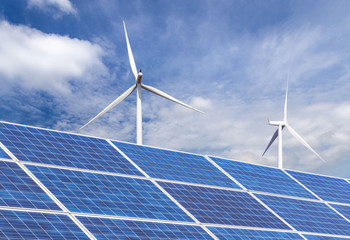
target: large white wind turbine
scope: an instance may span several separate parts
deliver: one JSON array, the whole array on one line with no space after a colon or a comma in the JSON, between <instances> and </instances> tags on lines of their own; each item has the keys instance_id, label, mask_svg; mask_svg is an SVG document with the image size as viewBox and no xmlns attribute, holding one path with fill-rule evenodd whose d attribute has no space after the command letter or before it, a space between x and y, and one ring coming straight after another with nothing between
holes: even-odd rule
<instances>
[{"instance_id":1,"label":"large white wind turbine","mask_svg":"<svg viewBox=\"0 0 350 240\"><path fill-rule=\"evenodd\" d=\"M273 135L267 147L262 155L264 155L269 148L278 136L278 168L282 169L283 167L282 145L282 132L285 127L286 127L293 136L307 148L313 152L315 154L324 162L326 162L306 141L288 124L287 119L287 104L288 86L288 82L287 84L284 109L284 116L283 121L269 121L269 124L274 126L278 126L278 128Z\"/></svg>"},{"instance_id":2,"label":"large white wind turbine","mask_svg":"<svg viewBox=\"0 0 350 240\"><path fill-rule=\"evenodd\" d=\"M126 29L125 22L123 21L125 35L128 53L131 69L135 79L136 83L120 96L117 98L109 105L80 129L82 129L98 118L105 113L117 105L121 102L127 97L137 88L137 117L136 121L137 131L137 144L142 145L142 119L141 92L141 88L165 98L179 104L199 112L203 113L203 112L189 105L184 103L165 93L155 88L141 83L143 75L141 69L137 74L137 70L133 54L130 45Z\"/></svg>"}]
</instances>

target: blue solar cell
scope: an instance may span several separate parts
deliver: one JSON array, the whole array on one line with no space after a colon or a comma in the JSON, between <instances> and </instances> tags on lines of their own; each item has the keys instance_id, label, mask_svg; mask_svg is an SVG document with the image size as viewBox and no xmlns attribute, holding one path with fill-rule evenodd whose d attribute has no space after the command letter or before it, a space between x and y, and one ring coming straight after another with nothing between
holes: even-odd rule
<instances>
[{"instance_id":1,"label":"blue solar cell","mask_svg":"<svg viewBox=\"0 0 350 240\"><path fill-rule=\"evenodd\" d=\"M237 188L241 188L227 177L207 160L202 156L191 154L172 151L148 147L116 142L112 142L150 176L156 178L179 181L203 184Z\"/></svg>"},{"instance_id":2,"label":"blue solar cell","mask_svg":"<svg viewBox=\"0 0 350 240\"><path fill-rule=\"evenodd\" d=\"M150 181L146 180L84 172L33 166L27 166L30 170L71 212L88 213L110 215L145 218L186 221L194 221L189 217Z\"/></svg>"},{"instance_id":3,"label":"blue solar cell","mask_svg":"<svg viewBox=\"0 0 350 240\"><path fill-rule=\"evenodd\" d=\"M11 159L11 157L9 157L7 153L1 148L0 149L0 158L7 159Z\"/></svg>"},{"instance_id":4,"label":"blue solar cell","mask_svg":"<svg viewBox=\"0 0 350 240\"><path fill-rule=\"evenodd\" d=\"M57 204L19 167L18 163L0 161L0 206L32 208L40 209L61 210Z\"/></svg>"},{"instance_id":5,"label":"blue solar cell","mask_svg":"<svg viewBox=\"0 0 350 240\"><path fill-rule=\"evenodd\" d=\"M303 173L292 171L287 171L289 173L309 189L321 198L326 201L331 201L343 203L350 203L350 184L344 179L323 176L311 174Z\"/></svg>"},{"instance_id":6,"label":"blue solar cell","mask_svg":"<svg viewBox=\"0 0 350 240\"><path fill-rule=\"evenodd\" d=\"M103 171L113 172L125 174L137 175L141 176L142 174L105 140L101 139L70 134L22 126L0 122L0 140L19 160L64 166Z\"/></svg>"},{"instance_id":7,"label":"blue solar cell","mask_svg":"<svg viewBox=\"0 0 350 240\"><path fill-rule=\"evenodd\" d=\"M309 240L344 240L344 238L338 237L340 238L336 237L323 236L317 235L307 235L303 234L303 236L304 236ZM349 239L348 237L347 239Z\"/></svg>"},{"instance_id":8,"label":"blue solar cell","mask_svg":"<svg viewBox=\"0 0 350 240\"><path fill-rule=\"evenodd\" d=\"M308 198L315 199L313 195L299 184L283 172L282 170L274 168L261 166L229 160L212 157L209 157L212 159L221 167L248 189L258 191L292 196Z\"/></svg>"},{"instance_id":9,"label":"blue solar cell","mask_svg":"<svg viewBox=\"0 0 350 240\"><path fill-rule=\"evenodd\" d=\"M3 239L54 239L89 239L87 236L68 216L59 214L35 213L16 211L0 210L0 238Z\"/></svg>"},{"instance_id":10,"label":"blue solar cell","mask_svg":"<svg viewBox=\"0 0 350 240\"><path fill-rule=\"evenodd\" d=\"M274 240L285 240L300 239L304 239L299 235L294 233L278 232L270 231L252 230L242 229L228 228L208 227L209 230L213 233L221 240L241 239L260 240L267 240L265 239Z\"/></svg>"},{"instance_id":11,"label":"blue solar cell","mask_svg":"<svg viewBox=\"0 0 350 240\"><path fill-rule=\"evenodd\" d=\"M348 222L339 215L325 204L320 202L315 202L311 201L292 199L258 194L255 195L260 199L298 231L303 231L310 232L331 234L340 235L350 235L350 223Z\"/></svg>"},{"instance_id":12,"label":"blue solar cell","mask_svg":"<svg viewBox=\"0 0 350 240\"><path fill-rule=\"evenodd\" d=\"M177 184L162 182L158 183L167 191L183 206L201 222L206 223L226 224L233 225L270 228L283 229L289 229L289 227L282 222L262 205L247 193L227 190Z\"/></svg>"},{"instance_id":13,"label":"blue solar cell","mask_svg":"<svg viewBox=\"0 0 350 240\"><path fill-rule=\"evenodd\" d=\"M140 240L149 239L181 239L185 240L194 239L212 239L201 227L176 224L169 224L150 222L139 221L123 220L109 219L86 217L77 217L92 234L98 239L131 239L135 240L140 239Z\"/></svg>"}]
</instances>

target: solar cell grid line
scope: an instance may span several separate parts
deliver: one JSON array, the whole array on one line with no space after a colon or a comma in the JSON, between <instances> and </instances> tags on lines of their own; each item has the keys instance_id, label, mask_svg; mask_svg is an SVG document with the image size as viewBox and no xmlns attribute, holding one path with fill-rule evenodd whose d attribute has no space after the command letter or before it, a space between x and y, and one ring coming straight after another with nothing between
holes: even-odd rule
<instances>
[{"instance_id":1,"label":"solar cell grid line","mask_svg":"<svg viewBox=\"0 0 350 240\"><path fill-rule=\"evenodd\" d=\"M59 214L46 213L32 212L16 211L8 210L0 210L0 238L4 240L9 239L25 239L23 240L32 239L84 239L88 240L89 238L79 227L75 225L73 221L67 215Z\"/></svg>"},{"instance_id":2,"label":"solar cell grid line","mask_svg":"<svg viewBox=\"0 0 350 240\"><path fill-rule=\"evenodd\" d=\"M211 159L222 168L247 189L262 192L292 196L306 198L316 199L316 197L287 175L280 169L247 163L210 156L208 157Z\"/></svg>"},{"instance_id":3,"label":"solar cell grid line","mask_svg":"<svg viewBox=\"0 0 350 240\"><path fill-rule=\"evenodd\" d=\"M141 176L142 174L136 169L123 157L104 139L90 137L68 133L54 131L31 127L0 122L0 141L21 161L25 161L79 168L111 172Z\"/></svg>"},{"instance_id":4,"label":"solar cell grid line","mask_svg":"<svg viewBox=\"0 0 350 240\"><path fill-rule=\"evenodd\" d=\"M319 175L299 172L295 171L285 170L290 174L324 201L344 203L350 204L350 185L345 179Z\"/></svg>"},{"instance_id":5,"label":"solar cell grid line","mask_svg":"<svg viewBox=\"0 0 350 240\"><path fill-rule=\"evenodd\" d=\"M107 215L143 218L193 222L192 219L163 193L149 180L100 174L87 172L28 165L28 169L45 185L70 212L97 214Z\"/></svg>"},{"instance_id":6,"label":"solar cell grid line","mask_svg":"<svg viewBox=\"0 0 350 240\"><path fill-rule=\"evenodd\" d=\"M248 193L244 192L212 188L165 182L158 181L158 183L184 207L202 223L230 225L255 227L277 229L291 229L256 200Z\"/></svg>"},{"instance_id":7,"label":"solar cell grid line","mask_svg":"<svg viewBox=\"0 0 350 240\"><path fill-rule=\"evenodd\" d=\"M236 228L231 228L211 227L207 227L221 240L241 239L262 240L267 240L265 239L274 240L303 240L304 238L297 233L283 232L272 231L260 230L242 229Z\"/></svg>"},{"instance_id":8,"label":"solar cell grid line","mask_svg":"<svg viewBox=\"0 0 350 240\"><path fill-rule=\"evenodd\" d=\"M350 223L343 218L324 203L316 201L303 200L290 198L273 196L269 195L259 194L255 194L256 196L272 209L298 231L311 232L327 234L350 236Z\"/></svg>"},{"instance_id":9,"label":"solar cell grid line","mask_svg":"<svg viewBox=\"0 0 350 240\"><path fill-rule=\"evenodd\" d=\"M168 150L144 146L130 144L122 142L112 141L113 144L152 178L166 179L169 180L186 182L218 186L242 189L239 186L229 179L220 171L205 159L204 156L200 155Z\"/></svg>"},{"instance_id":10,"label":"solar cell grid line","mask_svg":"<svg viewBox=\"0 0 350 240\"><path fill-rule=\"evenodd\" d=\"M203 230L200 226L194 226L178 224L167 223L151 222L127 220L112 219L92 217L77 217L91 232L93 232L97 239L131 239L135 240L154 239L181 239L185 240L196 239L213 239L210 235Z\"/></svg>"},{"instance_id":11,"label":"solar cell grid line","mask_svg":"<svg viewBox=\"0 0 350 240\"><path fill-rule=\"evenodd\" d=\"M0 161L0 206L14 207L29 208L44 209L55 210L62 210L40 187L26 172L22 170L20 166L17 163L13 162Z\"/></svg>"}]
</instances>

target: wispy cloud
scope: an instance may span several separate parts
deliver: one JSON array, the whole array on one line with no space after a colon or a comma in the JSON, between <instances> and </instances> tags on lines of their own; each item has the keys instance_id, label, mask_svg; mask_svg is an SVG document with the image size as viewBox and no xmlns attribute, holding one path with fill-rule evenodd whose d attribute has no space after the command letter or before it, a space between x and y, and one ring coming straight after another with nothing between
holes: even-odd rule
<instances>
[{"instance_id":1,"label":"wispy cloud","mask_svg":"<svg viewBox=\"0 0 350 240\"><path fill-rule=\"evenodd\" d=\"M71 0L28 0L28 6L31 8L36 8L40 9L44 11L54 11L55 13L54 17L58 17L62 15L60 14L76 14L77 12L70 1Z\"/></svg>"},{"instance_id":2,"label":"wispy cloud","mask_svg":"<svg viewBox=\"0 0 350 240\"><path fill-rule=\"evenodd\" d=\"M284 95L288 71L291 77L290 82L289 122L329 163L324 164L285 131L284 143L285 153L285 166L294 169L326 172L328 167L344 161L349 153L347 149L347 133L350 129L345 123L349 117L346 98L350 85L345 80L349 74L344 63L350 56L341 49L343 44L337 45L332 43L332 36L339 34L346 36L350 30L343 26L336 27L311 23L302 25L292 21L277 29L268 29L256 36L246 32L231 38L232 34L226 26L212 30L213 26L204 19L191 25L191 30L197 38L193 41L193 35L184 37L184 33L188 32L186 21L178 17L167 21L167 31L163 32L163 41L169 41L170 36L178 36L176 45L169 46L168 59L159 65L158 72L168 73L164 79L161 74L153 73L152 77L161 81L156 86L183 100L188 101L195 106L204 108L207 114L200 115L150 96L144 96L144 116L149 120L144 123L145 142L151 145L217 155L242 160L273 165L277 164L277 150L275 144L264 158L260 157L275 129L267 125L267 119L278 120L282 118ZM184 49L175 53L178 44ZM345 170L338 175L348 176ZM323 75L331 76L331 81ZM221 35L216 35L212 32L220 32ZM201 28L211 32L209 35ZM186 51L193 47L194 51Z\"/></svg>"}]
</instances>

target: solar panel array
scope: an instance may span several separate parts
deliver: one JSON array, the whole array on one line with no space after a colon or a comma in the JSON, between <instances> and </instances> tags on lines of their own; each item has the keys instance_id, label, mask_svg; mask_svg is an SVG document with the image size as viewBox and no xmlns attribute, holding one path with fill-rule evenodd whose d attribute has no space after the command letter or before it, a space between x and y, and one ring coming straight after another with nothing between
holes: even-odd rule
<instances>
[{"instance_id":1,"label":"solar panel array","mask_svg":"<svg viewBox=\"0 0 350 240\"><path fill-rule=\"evenodd\" d=\"M155 148L62 132L0 122L0 239L283 239L350 239L350 183L344 179L273 168L213 157Z\"/></svg>"}]
</instances>

